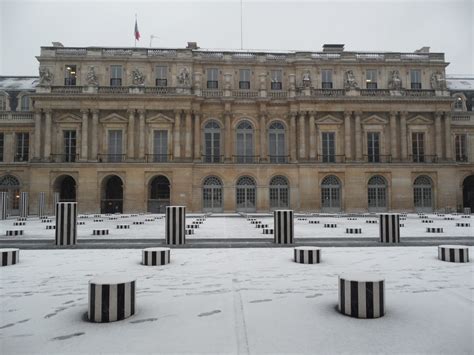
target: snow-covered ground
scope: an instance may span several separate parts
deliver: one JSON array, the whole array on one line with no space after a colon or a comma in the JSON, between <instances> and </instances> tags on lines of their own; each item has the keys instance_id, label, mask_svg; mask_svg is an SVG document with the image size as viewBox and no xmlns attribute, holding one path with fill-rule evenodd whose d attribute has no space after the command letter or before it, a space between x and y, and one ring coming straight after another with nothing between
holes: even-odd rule
<instances>
[{"instance_id":1,"label":"snow-covered ground","mask_svg":"<svg viewBox=\"0 0 474 355\"><path fill-rule=\"evenodd\" d=\"M474 308L473 263L448 263L437 260L437 247L380 247L376 248L323 248L322 263L315 265L296 264L292 260L292 248L252 249L173 249L171 264L159 267L141 266L141 250L21 250L20 264L0 268L0 354L33 353L37 354L102 353L234 353L270 354L283 353L331 354L338 353L430 353L449 354L472 353ZM83 320L87 309L87 285L90 278L105 273L130 274L137 279L136 314L128 319L110 324L94 324ZM373 272L384 276L386 281L386 316L369 321L340 315L335 309L338 297L337 275L347 272Z\"/></svg>"},{"instance_id":2,"label":"snow-covered ground","mask_svg":"<svg viewBox=\"0 0 474 355\"><path fill-rule=\"evenodd\" d=\"M145 222L145 219L159 217L159 215L124 215L128 218L119 218L111 221L107 216L100 217L104 222L94 222L95 218L91 215L86 218L79 218L78 221L83 221L85 225L78 225L78 239L109 239L132 238L165 238L165 219L157 219L152 222ZM342 237L378 237L379 224L367 224L366 220L377 220L377 216L371 217L360 217L355 220L349 220L345 217L339 218L334 215L330 217L308 217L308 221L301 221L295 218L295 238ZM433 214L428 214L428 219L433 220L433 223L422 223L422 219L416 214L408 214L407 219L402 221L401 237L416 237L427 236L431 237L474 236L474 218L464 218L460 215L445 215L455 220L446 220ZM210 238L265 238L272 239L272 235L262 235L262 229L257 228L241 216L223 215L215 215L210 217L191 235L187 237L191 239ZM9 219L5 221L0 221L0 240L25 239L36 239L41 238L54 240L55 230L46 230L46 225L54 225L54 217L51 223L41 223L38 218L30 217L24 226L12 226L16 219ZM273 228L273 217L268 214L256 214L255 217L270 228ZM24 235L16 237L6 237L5 232L10 229L24 229ZM92 236L93 229L105 229L109 229L109 235L103 236ZM426 233L426 227L444 227L444 233ZM362 234L346 234L346 228L362 228ZM187 215L187 224L191 224L199 215ZM116 224L129 224L131 229L116 229ZM338 228L324 228L325 223L336 223ZM471 223L470 227L456 227L456 223ZM144 221L144 225L133 225L133 221ZM319 220L320 224L309 224L309 220Z\"/></svg>"}]
</instances>

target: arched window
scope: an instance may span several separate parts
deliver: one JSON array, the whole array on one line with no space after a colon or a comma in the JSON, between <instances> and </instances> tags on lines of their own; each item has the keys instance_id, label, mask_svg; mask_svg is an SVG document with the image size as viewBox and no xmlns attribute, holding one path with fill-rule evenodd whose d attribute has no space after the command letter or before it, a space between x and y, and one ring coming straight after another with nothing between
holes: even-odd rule
<instances>
[{"instance_id":1,"label":"arched window","mask_svg":"<svg viewBox=\"0 0 474 355\"><path fill-rule=\"evenodd\" d=\"M433 208L433 199L432 183L431 179L427 176L422 175L416 178L414 182L414 191L413 189L414 197L414 205L416 211L425 212L431 212Z\"/></svg>"},{"instance_id":2,"label":"arched window","mask_svg":"<svg viewBox=\"0 0 474 355\"><path fill-rule=\"evenodd\" d=\"M208 163L218 163L221 161L220 136L220 126L216 121L212 120L205 125L204 132L204 161Z\"/></svg>"},{"instance_id":3,"label":"arched window","mask_svg":"<svg viewBox=\"0 0 474 355\"><path fill-rule=\"evenodd\" d=\"M338 178L333 175L329 175L324 178L321 184L321 205L322 211L327 212L336 212L340 211L341 207L341 184Z\"/></svg>"},{"instance_id":4,"label":"arched window","mask_svg":"<svg viewBox=\"0 0 474 355\"><path fill-rule=\"evenodd\" d=\"M282 176L276 176L271 179L270 184L269 192L270 204L270 209L289 208L289 186L288 182L286 178Z\"/></svg>"},{"instance_id":5,"label":"arched window","mask_svg":"<svg viewBox=\"0 0 474 355\"><path fill-rule=\"evenodd\" d=\"M247 176L243 176L237 181L236 192L236 207L237 211L244 212L256 212L256 184L253 178Z\"/></svg>"},{"instance_id":6,"label":"arched window","mask_svg":"<svg viewBox=\"0 0 474 355\"><path fill-rule=\"evenodd\" d=\"M253 153L254 152L253 141L253 128L249 121L241 121L237 127L236 138L236 163L252 163L255 161Z\"/></svg>"},{"instance_id":7,"label":"arched window","mask_svg":"<svg viewBox=\"0 0 474 355\"><path fill-rule=\"evenodd\" d=\"M271 163L286 163L287 159L285 145L285 129L284 125L280 122L275 122L270 125L268 133L269 153L269 159Z\"/></svg>"},{"instance_id":8,"label":"arched window","mask_svg":"<svg viewBox=\"0 0 474 355\"><path fill-rule=\"evenodd\" d=\"M165 213L166 207L170 205L170 182L167 177L160 175L155 177L149 182L148 208L148 212L157 213Z\"/></svg>"},{"instance_id":9,"label":"arched window","mask_svg":"<svg viewBox=\"0 0 474 355\"><path fill-rule=\"evenodd\" d=\"M465 102L463 97L459 95L456 95L454 96L455 100L453 106L454 111L465 111Z\"/></svg>"},{"instance_id":10,"label":"arched window","mask_svg":"<svg viewBox=\"0 0 474 355\"><path fill-rule=\"evenodd\" d=\"M72 202L76 201L76 181L72 176L68 175L63 175L58 177L55 181L54 186L54 192L59 193L59 202Z\"/></svg>"},{"instance_id":11,"label":"arched window","mask_svg":"<svg viewBox=\"0 0 474 355\"><path fill-rule=\"evenodd\" d=\"M20 183L19 180L15 177L11 175L6 175L0 178L0 192L7 192L7 213L13 215L19 214Z\"/></svg>"},{"instance_id":12,"label":"arched window","mask_svg":"<svg viewBox=\"0 0 474 355\"><path fill-rule=\"evenodd\" d=\"M380 211L378 212L386 211L387 207L387 183L384 177L380 176L373 176L368 182L368 207L369 211L374 212Z\"/></svg>"},{"instance_id":13,"label":"arched window","mask_svg":"<svg viewBox=\"0 0 474 355\"><path fill-rule=\"evenodd\" d=\"M30 109L30 99L28 95L23 95L21 98L21 111L29 111Z\"/></svg>"},{"instance_id":14,"label":"arched window","mask_svg":"<svg viewBox=\"0 0 474 355\"><path fill-rule=\"evenodd\" d=\"M208 212L222 212L223 208L222 189L222 183L219 178L214 176L210 176L205 179L203 185L203 211Z\"/></svg>"}]
</instances>

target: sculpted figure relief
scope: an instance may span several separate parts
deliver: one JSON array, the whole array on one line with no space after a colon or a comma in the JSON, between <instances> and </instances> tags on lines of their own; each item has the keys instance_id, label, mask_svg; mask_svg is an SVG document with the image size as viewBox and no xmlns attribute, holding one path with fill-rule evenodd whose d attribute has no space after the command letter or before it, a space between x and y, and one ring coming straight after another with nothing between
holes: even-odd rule
<instances>
[{"instance_id":1,"label":"sculpted figure relief","mask_svg":"<svg viewBox=\"0 0 474 355\"><path fill-rule=\"evenodd\" d=\"M436 72L431 75L431 85L432 89L437 90L442 90L446 88L446 81L442 73L440 72Z\"/></svg>"},{"instance_id":2,"label":"sculpted figure relief","mask_svg":"<svg viewBox=\"0 0 474 355\"><path fill-rule=\"evenodd\" d=\"M311 86L311 76L309 71L307 71L303 73L302 79L303 87L305 87L306 88Z\"/></svg>"},{"instance_id":3,"label":"sculpted figure relief","mask_svg":"<svg viewBox=\"0 0 474 355\"><path fill-rule=\"evenodd\" d=\"M42 67L40 67L39 70L39 74L40 78L39 81L39 85L50 86L51 86L53 79L53 75L48 68Z\"/></svg>"},{"instance_id":4,"label":"sculpted figure relief","mask_svg":"<svg viewBox=\"0 0 474 355\"><path fill-rule=\"evenodd\" d=\"M178 84L181 86L190 86L190 75L189 70L185 67L181 69L181 71L177 77L178 81Z\"/></svg>"},{"instance_id":5,"label":"sculpted figure relief","mask_svg":"<svg viewBox=\"0 0 474 355\"><path fill-rule=\"evenodd\" d=\"M402 88L402 84L398 70L394 70L391 74L391 78L389 82L389 89L394 90L399 90Z\"/></svg>"},{"instance_id":6,"label":"sculpted figure relief","mask_svg":"<svg viewBox=\"0 0 474 355\"><path fill-rule=\"evenodd\" d=\"M132 81L133 85L138 86L143 86L145 82L145 76L139 69L135 68L132 72Z\"/></svg>"},{"instance_id":7,"label":"sculpted figure relief","mask_svg":"<svg viewBox=\"0 0 474 355\"><path fill-rule=\"evenodd\" d=\"M355 78L354 74L352 70L348 70L345 74L345 81L344 88L346 89L359 88L358 84Z\"/></svg>"},{"instance_id":8,"label":"sculpted figure relief","mask_svg":"<svg viewBox=\"0 0 474 355\"><path fill-rule=\"evenodd\" d=\"M89 66L88 73L87 71L86 81L89 86L98 86L98 80L97 76L95 72L95 67L93 66Z\"/></svg>"}]
</instances>

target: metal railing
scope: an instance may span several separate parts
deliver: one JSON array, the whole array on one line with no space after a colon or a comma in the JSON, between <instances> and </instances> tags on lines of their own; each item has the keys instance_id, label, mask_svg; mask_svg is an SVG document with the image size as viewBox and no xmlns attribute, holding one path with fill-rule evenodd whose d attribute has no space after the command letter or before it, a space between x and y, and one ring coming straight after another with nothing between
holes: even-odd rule
<instances>
[{"instance_id":1,"label":"metal railing","mask_svg":"<svg viewBox=\"0 0 474 355\"><path fill-rule=\"evenodd\" d=\"M392 156L390 155L382 155L378 154L376 155L364 155L364 162L371 163L391 163L392 161Z\"/></svg>"},{"instance_id":2,"label":"metal railing","mask_svg":"<svg viewBox=\"0 0 474 355\"><path fill-rule=\"evenodd\" d=\"M269 163L280 164L284 164L289 163L289 160L290 156L288 155L268 155L268 161Z\"/></svg>"},{"instance_id":3,"label":"metal railing","mask_svg":"<svg viewBox=\"0 0 474 355\"><path fill-rule=\"evenodd\" d=\"M147 94L169 95L172 94L176 94L176 87L145 87L143 91Z\"/></svg>"},{"instance_id":4,"label":"metal railing","mask_svg":"<svg viewBox=\"0 0 474 355\"><path fill-rule=\"evenodd\" d=\"M437 155L409 155L409 159L411 162L418 163L437 163Z\"/></svg>"},{"instance_id":5,"label":"metal railing","mask_svg":"<svg viewBox=\"0 0 474 355\"><path fill-rule=\"evenodd\" d=\"M114 163L121 162L125 161L125 154L98 154L97 157L98 162L105 163Z\"/></svg>"},{"instance_id":6,"label":"metal railing","mask_svg":"<svg viewBox=\"0 0 474 355\"><path fill-rule=\"evenodd\" d=\"M74 162L75 162L78 160L79 156L79 154L51 154L51 161L55 163Z\"/></svg>"},{"instance_id":7,"label":"metal railing","mask_svg":"<svg viewBox=\"0 0 474 355\"><path fill-rule=\"evenodd\" d=\"M171 161L171 154L146 154L146 162L149 163L165 163Z\"/></svg>"},{"instance_id":8,"label":"metal railing","mask_svg":"<svg viewBox=\"0 0 474 355\"><path fill-rule=\"evenodd\" d=\"M317 155L317 158L316 158L318 162L327 163L344 163L346 162L345 157L345 155Z\"/></svg>"},{"instance_id":9,"label":"metal railing","mask_svg":"<svg viewBox=\"0 0 474 355\"><path fill-rule=\"evenodd\" d=\"M202 90L202 96L207 97L222 97L223 95L223 90L213 89L206 89Z\"/></svg>"},{"instance_id":10,"label":"metal railing","mask_svg":"<svg viewBox=\"0 0 474 355\"><path fill-rule=\"evenodd\" d=\"M384 89L361 89L360 91L360 95L363 96L372 96L379 97L390 96L390 90Z\"/></svg>"},{"instance_id":11,"label":"metal railing","mask_svg":"<svg viewBox=\"0 0 474 355\"><path fill-rule=\"evenodd\" d=\"M259 161L259 155L233 155L233 162L236 163L241 164L254 163L258 163Z\"/></svg>"},{"instance_id":12,"label":"metal railing","mask_svg":"<svg viewBox=\"0 0 474 355\"><path fill-rule=\"evenodd\" d=\"M331 96L329 97L336 96L344 96L345 94L345 90L343 89L311 89L311 96Z\"/></svg>"},{"instance_id":13,"label":"metal railing","mask_svg":"<svg viewBox=\"0 0 474 355\"><path fill-rule=\"evenodd\" d=\"M404 91L404 95L406 96L415 97L431 97L435 96L435 90L414 89L413 89L408 89Z\"/></svg>"},{"instance_id":14,"label":"metal railing","mask_svg":"<svg viewBox=\"0 0 474 355\"><path fill-rule=\"evenodd\" d=\"M258 97L258 91L254 90L247 90L241 89L243 90L233 90L232 92L234 97L241 98L254 98Z\"/></svg>"},{"instance_id":15,"label":"metal railing","mask_svg":"<svg viewBox=\"0 0 474 355\"><path fill-rule=\"evenodd\" d=\"M224 156L222 155L202 155L201 157L201 161L204 163L222 163L224 160Z\"/></svg>"},{"instance_id":16,"label":"metal railing","mask_svg":"<svg viewBox=\"0 0 474 355\"><path fill-rule=\"evenodd\" d=\"M15 154L14 157L14 162L29 162L29 159L28 155L22 154Z\"/></svg>"}]
</instances>

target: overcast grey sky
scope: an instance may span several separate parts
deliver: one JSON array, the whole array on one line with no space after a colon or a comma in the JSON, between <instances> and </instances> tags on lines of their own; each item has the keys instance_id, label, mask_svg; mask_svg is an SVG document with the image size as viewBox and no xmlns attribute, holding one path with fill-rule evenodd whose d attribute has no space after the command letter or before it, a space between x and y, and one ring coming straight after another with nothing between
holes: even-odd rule
<instances>
[{"instance_id":1,"label":"overcast grey sky","mask_svg":"<svg viewBox=\"0 0 474 355\"><path fill-rule=\"evenodd\" d=\"M424 46L430 46L432 52L445 52L447 61L451 63L446 72L462 74L474 73L474 0L379 0L365 1L345 0L269 1L243 0L243 35L244 49L295 50L320 51L323 43L344 43L347 50L413 51ZM240 49L240 0L202 1L116 1L108 0L92 1L0 0L0 75L38 75L38 64L35 58L40 52L40 46L50 46L52 41L60 41L66 46L134 46L133 30L136 12L142 37L137 46L148 47L152 33L160 38L153 40L153 47L185 47L187 41L196 41L201 48Z\"/></svg>"}]
</instances>

